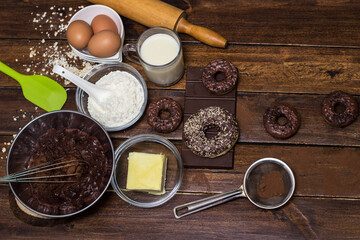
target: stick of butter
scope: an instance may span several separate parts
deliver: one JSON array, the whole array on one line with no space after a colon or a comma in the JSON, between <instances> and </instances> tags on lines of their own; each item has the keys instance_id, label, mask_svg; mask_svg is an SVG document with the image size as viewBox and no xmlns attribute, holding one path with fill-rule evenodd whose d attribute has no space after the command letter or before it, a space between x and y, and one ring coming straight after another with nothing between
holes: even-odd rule
<instances>
[{"instance_id":1,"label":"stick of butter","mask_svg":"<svg viewBox=\"0 0 360 240\"><path fill-rule=\"evenodd\" d=\"M165 186L165 176L167 161L165 155L161 154L156 154L136 152L130 152L128 159L128 169L126 190L133 190L142 191L157 195L165 193L164 184Z\"/></svg>"}]
</instances>

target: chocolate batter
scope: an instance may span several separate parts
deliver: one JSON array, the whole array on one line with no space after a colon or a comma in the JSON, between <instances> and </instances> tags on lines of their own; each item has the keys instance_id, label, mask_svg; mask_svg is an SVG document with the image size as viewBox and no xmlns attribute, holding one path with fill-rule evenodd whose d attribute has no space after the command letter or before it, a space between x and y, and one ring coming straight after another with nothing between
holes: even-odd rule
<instances>
[{"instance_id":1,"label":"chocolate batter","mask_svg":"<svg viewBox=\"0 0 360 240\"><path fill-rule=\"evenodd\" d=\"M46 175L54 175L74 173L78 173L77 176L51 180L70 180L75 182L67 183L30 183L30 187L32 195L25 203L34 209L40 212L53 215L73 213L89 205L101 194L100 191L104 183L104 178L107 171L107 159L102 146L97 138L89 135L77 129L64 129L60 130L50 129L43 135L38 140L31 154L28 167L38 166L43 163L57 160L62 161L75 160L77 164L71 167L53 170L50 172L39 174Z\"/></svg>"},{"instance_id":2,"label":"chocolate batter","mask_svg":"<svg viewBox=\"0 0 360 240\"><path fill-rule=\"evenodd\" d=\"M262 198L270 198L282 195L284 192L284 183L280 172L275 170L266 174L261 177L260 183L257 189L257 195Z\"/></svg>"}]
</instances>

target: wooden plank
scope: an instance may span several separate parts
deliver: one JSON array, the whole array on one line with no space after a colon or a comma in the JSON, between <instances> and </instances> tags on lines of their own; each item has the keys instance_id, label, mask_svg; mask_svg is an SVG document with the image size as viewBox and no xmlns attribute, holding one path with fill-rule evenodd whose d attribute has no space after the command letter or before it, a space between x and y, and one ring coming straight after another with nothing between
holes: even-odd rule
<instances>
[{"instance_id":1,"label":"wooden plank","mask_svg":"<svg viewBox=\"0 0 360 240\"><path fill-rule=\"evenodd\" d=\"M268 157L274 157L282 160L288 164L294 173L296 182L295 196L337 197L360 198L360 182L359 173L360 163L357 158L360 154L360 148L346 147L299 146L286 145L281 147L277 145L237 144L235 148L234 161L234 165L233 169L219 169L215 170L207 169L193 169L185 168L183 180L180 189L181 192L201 193L219 193L236 189L242 184L244 174L248 167L255 161L261 158ZM6 175L6 158L14 136L0 136L0 145L0 176ZM124 141L120 140L113 140L115 150ZM177 141L173 141L180 151L181 147L181 142Z\"/></svg>"},{"instance_id":2,"label":"wooden plank","mask_svg":"<svg viewBox=\"0 0 360 240\"><path fill-rule=\"evenodd\" d=\"M78 216L53 222L43 222L44 227L34 227L23 222L24 216L17 214L18 218L14 216L9 203L8 191L7 187L1 187L0 193L0 234L4 239L17 238L25 238L48 239L48 233L45 229L51 230L52 239L81 238L134 239L157 239L161 238L182 239L217 239L221 238L232 239L244 238L249 239L265 238L270 239L316 239L357 238L360 233L358 226L359 222L360 207L359 200L294 198L283 208L276 210L263 210L256 207L246 199L239 199L186 217L179 220L175 219L172 212L173 207L188 202L203 198L209 195L182 195L178 194L166 204L157 208L145 209L134 207L124 202L114 193L107 193L92 207Z\"/></svg>"},{"instance_id":3,"label":"wooden plank","mask_svg":"<svg viewBox=\"0 0 360 240\"><path fill-rule=\"evenodd\" d=\"M17 132L29 122L33 119L42 114L46 112L25 99L20 89L18 88L0 88L1 95L0 102L0 125L2 129L1 134L5 134L10 135L17 134ZM75 97L75 89L70 89L72 90L68 91L67 90L68 98L63 108L69 110L76 110Z\"/></svg>"},{"instance_id":4,"label":"wooden plank","mask_svg":"<svg viewBox=\"0 0 360 240\"><path fill-rule=\"evenodd\" d=\"M293 94L251 93L246 93L238 92L236 116L240 126L240 136L238 141L242 143L265 143L288 144L321 145L354 146L360 147L360 121L359 119L347 127L343 128L338 128L330 126L322 119L321 112L321 102L325 95ZM15 134L22 127L34 117L35 117L45 112L41 109L35 109L35 105L25 100L19 88L1 88L0 95L3 96L0 100L0 134ZM297 134L290 138L285 140L276 139L270 136L265 130L263 126L263 115L267 107L276 102L285 102L295 107L300 114L302 119L300 128ZM147 123L145 113L139 121L129 128L123 131L110 133L113 138L128 138L138 134L147 133L157 134L173 140L181 140L183 123L181 123L178 129L168 134L159 133L152 129ZM149 90L149 102L150 102L162 97L170 97L177 101L184 107L184 91L175 91ZM68 99L63 109L76 110L75 99L75 88L68 89ZM355 97L360 101L359 97Z\"/></svg>"},{"instance_id":5,"label":"wooden plank","mask_svg":"<svg viewBox=\"0 0 360 240\"><path fill-rule=\"evenodd\" d=\"M0 30L1 28L0 38L29 38L38 39L47 38L45 39L54 38L66 38L65 29L72 15L85 6L90 5L87 1L81 0L83 1L68 0L60 2L52 1L37 1L33 2L27 1L16 2L10 0L6 0L0 2L0 13L3 19L0 23Z\"/></svg>"},{"instance_id":6,"label":"wooden plank","mask_svg":"<svg viewBox=\"0 0 360 240\"><path fill-rule=\"evenodd\" d=\"M325 95L334 90L342 90L355 95L360 101L360 63L359 59L360 47L358 40L360 36L360 2L336 0L326 1L267 1L257 0L215 1L198 0L185 1L163 0L187 11L189 22L216 30L230 41L228 49L217 49L206 46L184 34L179 34L183 42L186 66L205 66L211 59L224 58L234 63L241 73L238 87L237 114L241 129L241 136L235 148L234 169L185 169L183 181L179 193L165 205L151 209L140 209L125 203L110 188L97 204L79 216L54 222L49 220L41 229L25 223L13 215L9 201L9 188L0 186L0 233L3 239L24 238L48 239L50 233L54 239L74 238L159 239L163 238L186 239L260 239L356 239L359 235L360 195L359 156L360 146L359 119L347 128L339 129L328 126L321 118L319 105ZM43 74L52 77L68 89L69 99L64 108L76 110L73 85L51 74L53 60L64 60L73 68L83 69L82 76L89 65L73 56L65 38L64 28L73 13L90 3L84 0L44 1L19 1L5 0L0 2L0 59L14 69L26 74ZM296 179L296 194L285 207L272 211L258 209L245 198L176 221L171 211L174 206L239 187L246 170L251 163L262 157L275 157L283 160L292 168ZM0 176L5 175L6 157L15 133L29 121L44 112L25 100L17 82L0 73ZM287 140L276 140L269 136L262 127L262 114L273 101L285 101L295 106L302 115L302 126L295 136ZM169 96L183 104L186 74L178 84L165 89L148 83L150 101L162 96ZM111 134L116 148L125 139L140 133L155 133L147 124L144 116L131 129ZM134 42L146 28L130 20L123 18L126 31L126 42ZM182 124L176 132L162 135L168 138L180 149ZM141 66L130 63L144 76Z\"/></svg>"},{"instance_id":7,"label":"wooden plank","mask_svg":"<svg viewBox=\"0 0 360 240\"><path fill-rule=\"evenodd\" d=\"M321 145L358 146L360 146L360 133L358 130L360 125L360 121L356 120L354 123L345 128L336 128L329 125L322 119L321 112L321 103L325 95L276 94L268 93L246 93L238 92L237 98L237 104L236 117L240 126L240 133L239 142L244 143L267 143L290 144ZM275 102L282 102L287 103L295 107L299 112L302 118L300 128L297 134L290 138L285 140L276 139L270 136L265 130L263 124L263 115L268 107ZM118 138L127 138L139 133L151 131L143 116L135 126L123 132L112 133L112 136ZM168 138L180 141L182 124L177 130L169 134L161 134ZM171 97L183 104L182 92L176 91L174 96L171 92L167 91L166 95ZM150 100L159 96L164 96L164 91L150 91Z\"/></svg>"},{"instance_id":8,"label":"wooden plank","mask_svg":"<svg viewBox=\"0 0 360 240\"><path fill-rule=\"evenodd\" d=\"M359 59L360 49L354 49L303 47L251 46L242 46L230 45L226 50L220 49L208 48L204 46L188 46L184 44L184 55L188 66L204 66L213 59L222 58L232 62L239 69L239 76L238 91L253 92L274 92L297 93L307 93L326 94L332 91L340 89L354 93L359 93L360 68Z\"/></svg>"},{"instance_id":9,"label":"wooden plank","mask_svg":"<svg viewBox=\"0 0 360 240\"><path fill-rule=\"evenodd\" d=\"M198 24L212 29L220 33L231 42L242 43L248 43L291 44L341 45L355 46L359 46L359 43L351 39L355 36L359 36L359 25L360 19L358 15L360 7L359 2L349 1L280 1L276 0L266 1L257 0L249 2L245 0L235 1L217 1L211 2L204 0L199 1L190 1L188 12L190 22Z\"/></svg>"},{"instance_id":10,"label":"wooden plank","mask_svg":"<svg viewBox=\"0 0 360 240\"><path fill-rule=\"evenodd\" d=\"M229 170L223 169L216 170L204 169L185 169L184 176L180 190L186 192L206 192L219 193L233 190L239 188L243 182L244 174L249 166L257 160L266 157L274 157L282 160L289 165L295 176L296 183L295 196L305 196L310 197L314 196L321 197L343 197L360 198L360 184L359 171L360 165L358 158L360 152L360 148L344 147L301 146L254 145L242 144L235 145L234 164L234 168Z\"/></svg>"},{"instance_id":11,"label":"wooden plank","mask_svg":"<svg viewBox=\"0 0 360 240\"><path fill-rule=\"evenodd\" d=\"M30 75L38 74L47 76L55 80L66 87L75 86L61 77L53 73L52 72L53 65L58 64L63 66L80 76L83 76L92 66L97 65L82 60L73 53L70 47L65 40L60 41L54 40L48 40L39 39L35 40L0 40L0 57L2 62L17 71L23 74ZM1 86L19 86L19 84L11 78L1 72L0 78L1 80Z\"/></svg>"},{"instance_id":12,"label":"wooden plank","mask_svg":"<svg viewBox=\"0 0 360 240\"><path fill-rule=\"evenodd\" d=\"M45 111L28 102L23 96L19 88L0 88L0 95L2 96L0 99L0 134L4 134L11 135L17 133L19 129L24 126L35 117L45 113ZM169 134L162 134L158 133L147 124L145 115L143 115L137 123L136 123L130 128L120 132L111 133L111 136L121 138L127 138L137 134L144 133L144 127L146 132L156 134L168 137L170 139L181 139L182 124L176 131ZM180 102L183 108L183 100L184 91L172 91L174 92L161 91L155 90L157 91L149 91L149 101L153 101L154 99L167 96L171 97L175 100ZM68 100L62 109L71 110L77 110L75 102L75 88L71 88L67 91L68 95Z\"/></svg>"},{"instance_id":13,"label":"wooden plank","mask_svg":"<svg viewBox=\"0 0 360 240\"><path fill-rule=\"evenodd\" d=\"M225 49L210 48L202 45L195 45L183 43L186 67L191 66L205 66L212 60L218 58L224 58L232 62L239 70L239 78L238 91L251 92L307 93L326 94L335 90L341 90L356 94L360 93L360 63L359 59L360 49L300 47L262 46L244 46L232 45ZM6 64L18 71L25 74L45 74L67 87L75 85L65 83L63 78L52 74L52 67L54 63L62 63L66 62L70 70L76 72L82 77L91 67L91 63L81 60L72 53L70 48L65 40L24 40L0 40L0 59ZM19 86L17 82L1 73L0 78L0 86ZM186 84L186 73L179 83L165 89L184 89ZM148 89L164 89L151 83L147 81ZM135 64L129 63L134 67L146 78L142 68Z\"/></svg>"},{"instance_id":14,"label":"wooden plank","mask_svg":"<svg viewBox=\"0 0 360 240\"><path fill-rule=\"evenodd\" d=\"M278 143L287 144L299 144L330 145L353 146L360 146L360 134L359 130L360 122L358 119L352 124L344 128L338 128L328 125L323 119L321 113L321 103L326 95L309 95L287 94L265 94L239 93L237 105L237 117L240 127L240 142ZM263 115L267 108L273 103L287 103L296 108L301 116L301 126L297 133L292 137L286 140L278 140L269 135L265 130L263 124Z\"/></svg>"},{"instance_id":15,"label":"wooden plank","mask_svg":"<svg viewBox=\"0 0 360 240\"><path fill-rule=\"evenodd\" d=\"M358 13L360 9L360 3L356 1L321 1L315 2L302 0L293 2L273 0L267 1L255 0L250 3L246 0L228 1L208 1L204 0L194 1L183 1L167 0L167 2L187 12L189 22L217 31L231 42L251 44L305 44L326 45L359 46L358 40L360 36L360 18ZM6 0L0 3L2 19L0 26L1 31L0 38L33 38L37 39L46 38L65 38L65 31L55 34L59 29L65 26L73 14L82 6L90 5L88 1L81 0L77 1L71 0L62 1L61 4L54 1L45 1L33 3L29 1L17 2ZM146 28L130 20L123 18L125 26L127 40L135 40ZM191 37L181 33L181 38L185 41L196 41ZM16 11L6 11L9 9L16 9ZM46 16L42 17L45 12ZM31 24L23 24L25 22Z\"/></svg>"}]
</instances>

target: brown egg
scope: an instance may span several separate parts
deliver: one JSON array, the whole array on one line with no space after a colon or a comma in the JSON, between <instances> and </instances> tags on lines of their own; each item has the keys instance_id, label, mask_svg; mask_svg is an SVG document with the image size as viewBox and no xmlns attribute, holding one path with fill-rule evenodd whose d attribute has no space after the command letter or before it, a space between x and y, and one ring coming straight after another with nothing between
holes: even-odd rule
<instances>
[{"instance_id":1,"label":"brown egg","mask_svg":"<svg viewBox=\"0 0 360 240\"><path fill-rule=\"evenodd\" d=\"M113 56L119 49L121 44L121 39L119 35L111 30L104 30L102 31L97 33L93 35L88 44L88 50L90 54L96 57L103 57L101 58Z\"/></svg>"},{"instance_id":2,"label":"brown egg","mask_svg":"<svg viewBox=\"0 0 360 240\"><path fill-rule=\"evenodd\" d=\"M102 15L98 15L92 20L91 25L92 29L95 35L98 32L105 30L111 30L115 32L116 33L118 33L118 30L116 25L114 21L109 17L105 15L101 14Z\"/></svg>"},{"instance_id":3,"label":"brown egg","mask_svg":"<svg viewBox=\"0 0 360 240\"><path fill-rule=\"evenodd\" d=\"M75 22L70 23L67 29L67 34L66 32L67 39L70 44L77 49L82 49L86 47L89 41L93 34L93 32L89 24L84 21L80 20L73 21Z\"/></svg>"}]
</instances>

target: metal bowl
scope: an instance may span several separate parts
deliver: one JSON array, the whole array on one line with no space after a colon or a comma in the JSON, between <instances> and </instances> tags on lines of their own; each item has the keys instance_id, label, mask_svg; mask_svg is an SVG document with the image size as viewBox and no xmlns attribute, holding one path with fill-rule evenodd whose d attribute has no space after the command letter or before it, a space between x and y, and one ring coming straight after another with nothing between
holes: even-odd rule
<instances>
[{"instance_id":1,"label":"metal bowl","mask_svg":"<svg viewBox=\"0 0 360 240\"><path fill-rule=\"evenodd\" d=\"M7 174L9 174L24 170L30 158L32 150L37 142L38 138L52 128L59 130L66 128L77 129L97 138L104 149L104 152L108 160L108 166L101 189L94 200L79 210L67 214L57 215L52 215L42 212L38 209L34 209L27 204L29 188L30 188L29 183L10 183L10 187L17 200L26 208L33 213L44 217L53 218L59 218L71 216L79 213L87 209L97 202L99 198L103 195L110 183L114 168L114 149L109 135L101 125L93 119L86 115L78 112L65 110L61 110L44 114L36 118L27 124L17 135L12 144L7 157Z\"/></svg>"}]
</instances>

